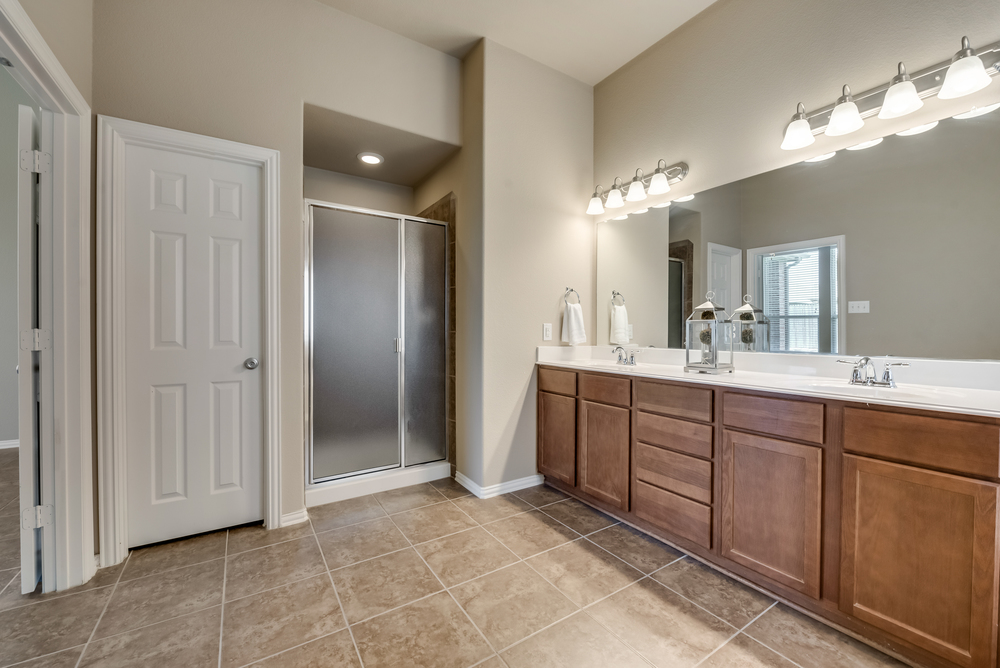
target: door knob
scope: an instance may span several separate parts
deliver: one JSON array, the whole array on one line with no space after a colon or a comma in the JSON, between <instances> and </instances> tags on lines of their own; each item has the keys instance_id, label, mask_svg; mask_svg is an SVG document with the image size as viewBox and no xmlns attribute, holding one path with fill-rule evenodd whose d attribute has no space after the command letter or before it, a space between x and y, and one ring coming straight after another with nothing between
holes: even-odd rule
<instances>
[{"instance_id":1,"label":"door knob","mask_svg":"<svg viewBox=\"0 0 1000 668\"><path fill-rule=\"evenodd\" d=\"M245 360L244 365L247 369L252 370L256 369L259 365L259 360L255 358L249 358Z\"/></svg>"}]
</instances>

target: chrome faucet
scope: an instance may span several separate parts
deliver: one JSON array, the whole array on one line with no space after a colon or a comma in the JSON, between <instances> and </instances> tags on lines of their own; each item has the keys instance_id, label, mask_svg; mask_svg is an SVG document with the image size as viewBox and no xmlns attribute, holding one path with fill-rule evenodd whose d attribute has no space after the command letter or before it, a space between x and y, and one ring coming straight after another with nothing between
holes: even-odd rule
<instances>
[{"instance_id":1,"label":"chrome faucet","mask_svg":"<svg viewBox=\"0 0 1000 668\"><path fill-rule=\"evenodd\" d=\"M910 363L902 362L890 362L887 354L885 361L881 380L878 381L874 362L869 356L863 356L856 361L848 360L837 360L838 363L854 365L849 385L862 385L872 387L882 387L895 388L896 384L892 374L892 367L908 367Z\"/></svg>"},{"instance_id":2,"label":"chrome faucet","mask_svg":"<svg viewBox=\"0 0 1000 668\"><path fill-rule=\"evenodd\" d=\"M636 366L636 356L641 351L634 349L629 351L618 345L612 352L617 354L617 364L622 365L627 365Z\"/></svg>"}]
</instances>

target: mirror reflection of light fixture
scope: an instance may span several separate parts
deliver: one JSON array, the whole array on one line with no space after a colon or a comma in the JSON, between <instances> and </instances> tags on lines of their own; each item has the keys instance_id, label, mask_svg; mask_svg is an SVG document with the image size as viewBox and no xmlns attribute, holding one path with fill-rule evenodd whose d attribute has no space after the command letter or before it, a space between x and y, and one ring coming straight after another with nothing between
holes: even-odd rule
<instances>
[{"instance_id":1,"label":"mirror reflection of light fixture","mask_svg":"<svg viewBox=\"0 0 1000 668\"><path fill-rule=\"evenodd\" d=\"M814 143L815 139L810 124L806 117L804 105L800 102L797 106L797 112L792 116L792 120L787 127L780 148L784 150L794 150L806 147Z\"/></svg>"},{"instance_id":2,"label":"mirror reflection of light fixture","mask_svg":"<svg viewBox=\"0 0 1000 668\"><path fill-rule=\"evenodd\" d=\"M603 187L598 184L591 199L586 213L590 215L598 215L603 214L605 210L603 205L602 198Z\"/></svg>"},{"instance_id":3,"label":"mirror reflection of light fixture","mask_svg":"<svg viewBox=\"0 0 1000 668\"><path fill-rule=\"evenodd\" d=\"M846 148L850 151L854 151L863 150L875 146L879 144L884 140L880 137L875 139L860 143L856 145Z\"/></svg>"},{"instance_id":4,"label":"mirror reflection of light fixture","mask_svg":"<svg viewBox=\"0 0 1000 668\"><path fill-rule=\"evenodd\" d=\"M843 94L834 108L825 132L826 136L842 136L858 130L865 125L857 106L853 99L849 86L845 84L843 88Z\"/></svg>"},{"instance_id":5,"label":"mirror reflection of light fixture","mask_svg":"<svg viewBox=\"0 0 1000 668\"><path fill-rule=\"evenodd\" d=\"M623 215L619 216L613 218L613 220L624 220L628 218L629 217L628 214Z\"/></svg>"},{"instance_id":6,"label":"mirror reflection of light fixture","mask_svg":"<svg viewBox=\"0 0 1000 668\"><path fill-rule=\"evenodd\" d=\"M692 194L693 195L689 195L677 198L672 201L677 202L687 202L693 200L696 196Z\"/></svg>"},{"instance_id":7,"label":"mirror reflection of light fixture","mask_svg":"<svg viewBox=\"0 0 1000 668\"><path fill-rule=\"evenodd\" d=\"M628 191L626 197L626 201L633 202L637 202L646 199L646 194L643 182L643 173L641 169L637 169L636 174L628 187Z\"/></svg>"},{"instance_id":8,"label":"mirror reflection of light fixture","mask_svg":"<svg viewBox=\"0 0 1000 668\"><path fill-rule=\"evenodd\" d=\"M992 112L999 108L1000 108L1000 102L983 107L974 107L969 111L953 116L954 119L965 120L978 117Z\"/></svg>"},{"instance_id":9,"label":"mirror reflection of light fixture","mask_svg":"<svg viewBox=\"0 0 1000 668\"><path fill-rule=\"evenodd\" d=\"M904 137L916 135L932 130L938 125L939 121L933 121L933 122L918 126L896 133L896 135Z\"/></svg>"},{"instance_id":10,"label":"mirror reflection of light fixture","mask_svg":"<svg viewBox=\"0 0 1000 668\"><path fill-rule=\"evenodd\" d=\"M651 178L648 191L648 195L658 195L666 193L670 191L670 187L666 173L666 165L665 160L658 160L658 165Z\"/></svg>"},{"instance_id":11,"label":"mirror reflection of light fixture","mask_svg":"<svg viewBox=\"0 0 1000 668\"><path fill-rule=\"evenodd\" d=\"M662 208L669 207L671 203L669 200L668 202L652 205L652 208Z\"/></svg>"},{"instance_id":12,"label":"mirror reflection of light fixture","mask_svg":"<svg viewBox=\"0 0 1000 668\"><path fill-rule=\"evenodd\" d=\"M822 154L809 159L804 160L803 162L808 163L815 163L825 161L835 156L837 152L829 152L831 153Z\"/></svg>"},{"instance_id":13,"label":"mirror reflection of light fixture","mask_svg":"<svg viewBox=\"0 0 1000 668\"><path fill-rule=\"evenodd\" d=\"M650 209L646 208L642 208L644 209L639 209L632 212L634 214L642 214L646 213Z\"/></svg>"},{"instance_id":14,"label":"mirror reflection of light fixture","mask_svg":"<svg viewBox=\"0 0 1000 668\"><path fill-rule=\"evenodd\" d=\"M886 92L878 117L883 120L898 118L914 112L922 107L923 103L914 84L907 73L903 62L898 63L898 74L890 82L890 86Z\"/></svg>"},{"instance_id":15,"label":"mirror reflection of light fixture","mask_svg":"<svg viewBox=\"0 0 1000 668\"><path fill-rule=\"evenodd\" d=\"M939 99L953 99L965 96L981 90L990 84L992 80L987 72L983 62L972 49L968 37L962 37L962 48L954 56L945 76L945 79L938 94Z\"/></svg>"},{"instance_id":16,"label":"mirror reflection of light fixture","mask_svg":"<svg viewBox=\"0 0 1000 668\"><path fill-rule=\"evenodd\" d=\"M605 204L605 208L620 208L624 206L624 201L621 192L621 183L622 179L616 176L613 187L608 193Z\"/></svg>"}]
</instances>

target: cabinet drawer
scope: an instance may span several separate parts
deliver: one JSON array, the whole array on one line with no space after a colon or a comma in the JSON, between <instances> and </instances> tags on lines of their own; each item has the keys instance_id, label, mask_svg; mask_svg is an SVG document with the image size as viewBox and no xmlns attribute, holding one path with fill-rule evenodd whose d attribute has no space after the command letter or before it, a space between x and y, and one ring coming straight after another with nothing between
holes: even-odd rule
<instances>
[{"instance_id":1,"label":"cabinet drawer","mask_svg":"<svg viewBox=\"0 0 1000 668\"><path fill-rule=\"evenodd\" d=\"M844 408L844 449L858 453L898 460L912 464L944 469L966 474L996 478L1000 477L1000 426L988 424L853 408Z\"/></svg>"},{"instance_id":2,"label":"cabinet drawer","mask_svg":"<svg viewBox=\"0 0 1000 668\"><path fill-rule=\"evenodd\" d=\"M699 424L643 412L637 412L637 440L688 454L709 459L713 456L713 447L714 429L711 425Z\"/></svg>"},{"instance_id":3,"label":"cabinet drawer","mask_svg":"<svg viewBox=\"0 0 1000 668\"><path fill-rule=\"evenodd\" d=\"M725 393L723 401L723 421L725 426L821 444L824 439L824 404L754 396L736 393Z\"/></svg>"},{"instance_id":4,"label":"cabinet drawer","mask_svg":"<svg viewBox=\"0 0 1000 668\"><path fill-rule=\"evenodd\" d=\"M711 549L711 511L709 507L637 480L634 491L633 510L637 516L667 531L689 540L706 548Z\"/></svg>"},{"instance_id":5,"label":"cabinet drawer","mask_svg":"<svg viewBox=\"0 0 1000 668\"><path fill-rule=\"evenodd\" d=\"M579 374L579 394L581 398L600 403L616 405L627 407L631 406L631 381L626 378L619 378L587 374Z\"/></svg>"},{"instance_id":6,"label":"cabinet drawer","mask_svg":"<svg viewBox=\"0 0 1000 668\"><path fill-rule=\"evenodd\" d=\"M648 483L705 504L712 504L712 463L642 443L637 443L635 454L636 480Z\"/></svg>"},{"instance_id":7,"label":"cabinet drawer","mask_svg":"<svg viewBox=\"0 0 1000 668\"><path fill-rule=\"evenodd\" d=\"M709 422L713 420L713 390L664 384L648 381L637 381L637 408L644 411L653 412L683 418Z\"/></svg>"},{"instance_id":8,"label":"cabinet drawer","mask_svg":"<svg viewBox=\"0 0 1000 668\"><path fill-rule=\"evenodd\" d=\"M575 396L577 388L577 374L574 372L543 368L538 368L538 390L548 392L566 395Z\"/></svg>"}]
</instances>

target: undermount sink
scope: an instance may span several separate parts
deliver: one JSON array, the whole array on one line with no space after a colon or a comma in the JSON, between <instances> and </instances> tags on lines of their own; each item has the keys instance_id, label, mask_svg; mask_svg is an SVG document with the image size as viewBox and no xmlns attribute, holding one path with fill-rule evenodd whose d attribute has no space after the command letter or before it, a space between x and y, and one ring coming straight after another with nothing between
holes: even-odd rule
<instances>
[{"instance_id":1,"label":"undermount sink","mask_svg":"<svg viewBox=\"0 0 1000 668\"><path fill-rule=\"evenodd\" d=\"M852 385L846 381L832 381L807 382L806 387L815 391L828 392L852 396L885 399L938 399L950 396L961 396L961 393L953 389L923 386L899 386L895 388Z\"/></svg>"}]
</instances>

